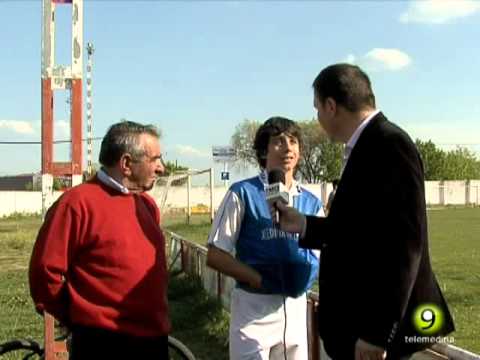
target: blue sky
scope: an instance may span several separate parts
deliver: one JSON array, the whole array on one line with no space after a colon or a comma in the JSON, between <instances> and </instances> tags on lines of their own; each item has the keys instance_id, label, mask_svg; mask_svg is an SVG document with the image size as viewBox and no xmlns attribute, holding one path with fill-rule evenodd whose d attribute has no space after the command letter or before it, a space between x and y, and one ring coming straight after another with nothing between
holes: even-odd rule
<instances>
[{"instance_id":1,"label":"blue sky","mask_svg":"<svg viewBox=\"0 0 480 360\"><path fill-rule=\"evenodd\" d=\"M413 138L430 139L449 150L456 144L466 144L469 149L480 153L480 51L477 44L480 37L480 1L447 0L397 1L263 1L203 1L117 1L85 0L84 5L84 41L94 42L93 108L95 136L102 137L108 126L122 118L159 125L164 135L162 140L166 158L197 169L211 167L211 146L228 144L236 125L245 119L265 120L272 115L286 116L296 120L312 119L313 115L311 82L322 68L335 62L348 61L362 66L371 77L379 108L392 120L408 131ZM0 68L0 141L40 141L41 0L0 1ZM0 175L40 170L40 145L0 145L4 160L0 168ZM57 63L69 63L70 5L57 6ZM57 97L56 139L66 139L68 135L65 94L59 93ZM56 160L66 160L68 146L56 146ZM98 158L98 141L93 155Z\"/></svg>"}]
</instances>

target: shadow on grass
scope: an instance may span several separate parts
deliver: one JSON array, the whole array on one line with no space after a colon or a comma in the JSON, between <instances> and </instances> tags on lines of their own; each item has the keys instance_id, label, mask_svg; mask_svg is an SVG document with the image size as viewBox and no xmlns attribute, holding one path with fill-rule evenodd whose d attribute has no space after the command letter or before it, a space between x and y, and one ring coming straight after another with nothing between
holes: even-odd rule
<instances>
[{"instance_id":1,"label":"shadow on grass","mask_svg":"<svg viewBox=\"0 0 480 360\"><path fill-rule=\"evenodd\" d=\"M228 331L229 315L215 299L209 298L198 280L189 278L184 274L180 274L170 278L168 295L172 328L172 335L178 338L192 350L197 359L212 359L219 360L228 359Z\"/></svg>"}]
</instances>

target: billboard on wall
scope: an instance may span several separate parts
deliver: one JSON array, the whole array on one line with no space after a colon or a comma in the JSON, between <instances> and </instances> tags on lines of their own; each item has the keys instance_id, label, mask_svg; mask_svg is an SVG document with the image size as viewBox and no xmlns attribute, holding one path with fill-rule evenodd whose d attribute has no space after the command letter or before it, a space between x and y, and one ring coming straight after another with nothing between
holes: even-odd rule
<instances>
[{"instance_id":1,"label":"billboard on wall","mask_svg":"<svg viewBox=\"0 0 480 360\"><path fill-rule=\"evenodd\" d=\"M236 153L234 148L230 146L213 146L212 148L212 152L213 160L217 162L229 162L234 161L236 157Z\"/></svg>"}]
</instances>

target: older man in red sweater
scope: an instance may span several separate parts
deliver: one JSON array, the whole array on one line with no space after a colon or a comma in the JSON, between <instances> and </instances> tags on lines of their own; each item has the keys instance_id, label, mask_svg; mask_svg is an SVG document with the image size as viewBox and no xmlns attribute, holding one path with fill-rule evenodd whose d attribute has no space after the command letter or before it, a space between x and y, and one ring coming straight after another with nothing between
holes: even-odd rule
<instances>
[{"instance_id":1,"label":"older man in red sweater","mask_svg":"<svg viewBox=\"0 0 480 360\"><path fill-rule=\"evenodd\" d=\"M126 121L111 126L102 142L99 160L103 167L93 179L66 192L50 209L40 230L34 247L30 265L29 275L31 294L38 312L48 311L72 329L72 343L70 359L137 359L145 358L168 359L167 339L170 328L167 303L167 278L165 252L165 240L159 225L160 213L153 199L144 192L153 187L156 177L164 171L158 133L154 127Z\"/></svg>"}]
</instances>

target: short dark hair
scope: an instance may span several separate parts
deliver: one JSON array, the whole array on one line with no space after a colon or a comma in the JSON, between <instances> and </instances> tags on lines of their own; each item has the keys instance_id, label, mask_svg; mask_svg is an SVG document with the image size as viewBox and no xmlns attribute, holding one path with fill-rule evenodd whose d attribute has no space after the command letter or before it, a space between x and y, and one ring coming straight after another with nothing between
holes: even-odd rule
<instances>
[{"instance_id":1,"label":"short dark hair","mask_svg":"<svg viewBox=\"0 0 480 360\"><path fill-rule=\"evenodd\" d=\"M339 183L339 179L337 178L338 179L334 179L332 182L333 187L337 188L335 187L337 187Z\"/></svg>"},{"instance_id":2,"label":"short dark hair","mask_svg":"<svg viewBox=\"0 0 480 360\"><path fill-rule=\"evenodd\" d=\"M139 137L143 134L148 134L159 139L160 133L154 125L144 125L130 121L122 121L111 126L108 130L102 141L99 157L99 162L104 166L110 167L115 165L125 153L131 154L134 159L137 160L145 154L145 150L140 146Z\"/></svg>"},{"instance_id":3,"label":"short dark hair","mask_svg":"<svg viewBox=\"0 0 480 360\"><path fill-rule=\"evenodd\" d=\"M316 97L323 103L329 97L333 99L337 104L341 105L351 112L356 112L367 108L375 108L375 97L372 89L370 80L366 73L357 66L345 63L330 65L321 71L312 84Z\"/></svg>"},{"instance_id":4,"label":"short dark hair","mask_svg":"<svg viewBox=\"0 0 480 360\"><path fill-rule=\"evenodd\" d=\"M254 141L253 148L255 151L257 160L261 168L266 168L266 159L270 138L285 133L296 138L299 144L300 153L303 149L303 142L301 129L295 121L282 117L271 117L264 122L259 128L256 133Z\"/></svg>"}]
</instances>

